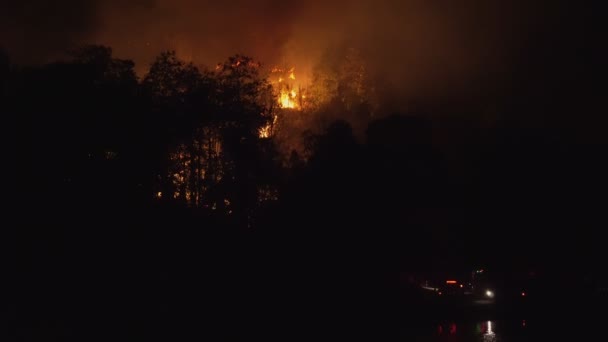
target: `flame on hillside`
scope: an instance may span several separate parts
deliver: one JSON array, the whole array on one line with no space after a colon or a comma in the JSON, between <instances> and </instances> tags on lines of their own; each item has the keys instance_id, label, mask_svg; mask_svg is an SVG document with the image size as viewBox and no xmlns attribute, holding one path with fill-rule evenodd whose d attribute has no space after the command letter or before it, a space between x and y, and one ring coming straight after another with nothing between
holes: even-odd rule
<instances>
[{"instance_id":1,"label":"flame on hillside","mask_svg":"<svg viewBox=\"0 0 608 342\"><path fill-rule=\"evenodd\" d=\"M294 90L289 91L287 90L281 90L278 101L281 108L295 109L299 109L299 105L297 99L297 92Z\"/></svg>"},{"instance_id":2,"label":"flame on hillside","mask_svg":"<svg viewBox=\"0 0 608 342\"><path fill-rule=\"evenodd\" d=\"M280 68L276 67L271 70L269 79L275 93L277 103L280 109L302 111L302 99L304 98L300 85L296 83L296 75L294 67L288 68ZM260 129L259 134L260 138L268 138L272 137L274 128L278 120L278 116L274 115L273 120L265 126Z\"/></svg>"},{"instance_id":3,"label":"flame on hillside","mask_svg":"<svg viewBox=\"0 0 608 342\"><path fill-rule=\"evenodd\" d=\"M301 99L299 96L299 85L295 84L296 79L295 68L289 68L291 69L274 68L271 72L270 81L277 95L277 100L280 108L287 109L294 109L298 110L301 109Z\"/></svg>"},{"instance_id":4,"label":"flame on hillside","mask_svg":"<svg viewBox=\"0 0 608 342\"><path fill-rule=\"evenodd\" d=\"M259 129L259 137L262 138L268 138L272 137L273 129L278 119L278 115L274 115L271 123L269 123L263 127Z\"/></svg>"}]
</instances>

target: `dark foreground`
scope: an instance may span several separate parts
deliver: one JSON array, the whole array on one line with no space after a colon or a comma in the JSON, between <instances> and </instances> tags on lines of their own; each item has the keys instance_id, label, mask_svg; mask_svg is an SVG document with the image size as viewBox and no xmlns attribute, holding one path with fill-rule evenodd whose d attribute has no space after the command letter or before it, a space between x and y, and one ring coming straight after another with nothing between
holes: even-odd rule
<instances>
[{"instance_id":1,"label":"dark foreground","mask_svg":"<svg viewBox=\"0 0 608 342\"><path fill-rule=\"evenodd\" d=\"M24 224L6 241L3 274L3 293L0 304L0 341L252 341L332 341L355 340L382 341L473 341L483 339L490 320L497 341L570 340L575 341L593 337L602 338L606 301L589 295L554 286L527 307L507 305L469 305L431 301L410 290L400 291L392 250L398 250L381 238L371 239L367 235L347 240L340 235L319 234L309 229L287 234L285 230L262 232L239 232L207 226L191 225L182 212L156 216L147 211L132 213L118 225L114 222L121 213L114 211L106 217L95 214L101 210L96 209L74 218L68 229L40 224L38 230ZM52 220L54 213L49 211L35 220L24 215L22 221Z\"/></svg>"},{"instance_id":2,"label":"dark foreground","mask_svg":"<svg viewBox=\"0 0 608 342\"><path fill-rule=\"evenodd\" d=\"M489 320L476 321L464 318L425 324L417 329L408 330L402 334L402 341L493 341L512 342L557 340L562 341L583 341L591 339L603 340L605 336L601 328L601 322L595 320L558 319L554 320L544 319L518 319L493 321Z\"/></svg>"},{"instance_id":3,"label":"dark foreground","mask_svg":"<svg viewBox=\"0 0 608 342\"><path fill-rule=\"evenodd\" d=\"M555 289L544 296L526 304L516 303L474 304L431 302L422 303L411 298L412 310L405 309L400 336L402 341L495 341L508 342L531 341L571 341L602 340L606 338L606 331L602 328L607 316L608 302L604 296L583 294L573 295L564 292L559 294L562 289Z\"/></svg>"}]
</instances>

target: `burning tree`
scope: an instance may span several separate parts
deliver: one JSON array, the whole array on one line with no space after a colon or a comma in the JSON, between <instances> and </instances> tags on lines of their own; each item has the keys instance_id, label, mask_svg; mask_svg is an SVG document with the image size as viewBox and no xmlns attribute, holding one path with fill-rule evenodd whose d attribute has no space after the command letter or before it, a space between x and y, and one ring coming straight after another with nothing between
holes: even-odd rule
<instances>
[{"instance_id":1,"label":"burning tree","mask_svg":"<svg viewBox=\"0 0 608 342\"><path fill-rule=\"evenodd\" d=\"M302 94L301 87L295 83L296 79L295 68L273 68L271 72L271 84L273 85L279 106L284 109L302 109Z\"/></svg>"},{"instance_id":2,"label":"burning tree","mask_svg":"<svg viewBox=\"0 0 608 342\"><path fill-rule=\"evenodd\" d=\"M366 125L373 113L376 106L375 91L364 59L357 49L352 48L344 50L330 50L313 71L312 82L303 88L296 76L295 67L274 67L270 73L270 83L272 84L279 107L271 123L260 132L260 136L264 138L273 138L278 144L284 158L291 158L293 152L306 159L307 152L303 142L304 136L323 132L329 124L337 120L345 120L349 121L358 135L362 135Z\"/></svg>"},{"instance_id":3,"label":"burning tree","mask_svg":"<svg viewBox=\"0 0 608 342\"><path fill-rule=\"evenodd\" d=\"M279 124L285 121L284 114L287 112L301 111L304 109L306 96L304 95L304 91L300 84L296 81L295 67L286 68L275 67L270 71L269 82L272 87L275 102L278 107L274 112L272 119L268 124L260 129L259 134L260 138L270 138L275 137L276 130Z\"/></svg>"},{"instance_id":4,"label":"burning tree","mask_svg":"<svg viewBox=\"0 0 608 342\"><path fill-rule=\"evenodd\" d=\"M271 86L259 73L260 65L248 57L237 55L218 65L211 71L200 72L197 68L178 59L174 53L163 53L155 62L144 80L150 95L154 98L157 111L163 112L163 116L167 123L168 137L173 147L169 153L166 177L162 176L163 189L156 196L184 202L188 206L222 210L227 213L246 213L258 195L257 183L250 180L258 177L259 161L254 158L260 148L259 131L273 121L276 106Z\"/></svg>"},{"instance_id":5,"label":"burning tree","mask_svg":"<svg viewBox=\"0 0 608 342\"><path fill-rule=\"evenodd\" d=\"M294 67L272 68L267 79L261 75L261 65L248 57L236 55L217 65L213 70L201 71L193 65L179 60L174 53L164 53L156 60L143 82L161 120L166 120L166 133L163 138L172 146L166 166L167 176L161 176L162 189L157 192L157 197L179 201L189 206L207 208L240 215L246 220L252 208L264 200L278 197L274 185L276 178L269 177L275 145L281 150L284 161L293 157L293 150L306 159L306 150L302 137L315 126L315 120L328 122L356 113L363 113L369 116L369 111L360 111L369 101L370 89L364 62L358 53L350 51L345 57L316 70L314 81L308 91L300 85ZM317 133L325 128L321 124Z\"/></svg>"}]
</instances>

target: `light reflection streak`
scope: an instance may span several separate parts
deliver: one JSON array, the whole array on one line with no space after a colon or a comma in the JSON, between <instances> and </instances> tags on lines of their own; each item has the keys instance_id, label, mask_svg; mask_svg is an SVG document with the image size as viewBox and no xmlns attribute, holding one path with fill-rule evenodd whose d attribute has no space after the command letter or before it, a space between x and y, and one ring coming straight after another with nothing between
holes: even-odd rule
<instances>
[{"instance_id":1,"label":"light reflection streak","mask_svg":"<svg viewBox=\"0 0 608 342\"><path fill-rule=\"evenodd\" d=\"M496 335L493 330L493 322L491 321L487 321L485 334L484 332L483 337L483 341L486 342L495 342L496 340Z\"/></svg>"}]
</instances>

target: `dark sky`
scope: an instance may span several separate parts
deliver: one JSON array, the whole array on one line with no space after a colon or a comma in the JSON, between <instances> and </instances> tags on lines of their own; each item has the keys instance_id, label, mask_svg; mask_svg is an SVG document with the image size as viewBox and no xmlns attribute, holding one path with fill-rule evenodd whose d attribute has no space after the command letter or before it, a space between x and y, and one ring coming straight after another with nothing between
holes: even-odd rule
<instances>
[{"instance_id":1,"label":"dark sky","mask_svg":"<svg viewBox=\"0 0 608 342\"><path fill-rule=\"evenodd\" d=\"M43 62L61 56L68 48L85 43L98 43L112 46L118 57L135 59L139 73L144 72L154 56L164 49L174 49L184 58L201 64L212 65L235 53L251 55L266 64L294 64L300 76L309 76L311 68L322 61L322 56L330 49L340 46L353 46L359 48L367 58L370 70L402 94L433 97L441 93L456 97L474 97L495 91L504 91L503 84L510 84L520 77L536 77L542 88L548 75L572 73L582 62L580 54L595 55L588 47L598 43L590 22L597 11L584 4L575 5L565 0L331 0L233 0L229 1L183 0L8 0L0 4L0 42L9 52L13 60L23 63Z\"/></svg>"}]
</instances>

